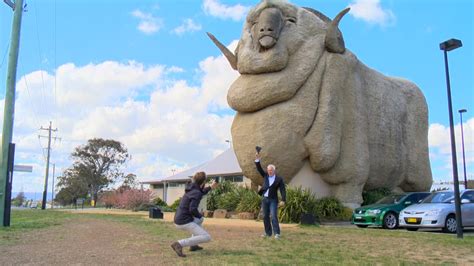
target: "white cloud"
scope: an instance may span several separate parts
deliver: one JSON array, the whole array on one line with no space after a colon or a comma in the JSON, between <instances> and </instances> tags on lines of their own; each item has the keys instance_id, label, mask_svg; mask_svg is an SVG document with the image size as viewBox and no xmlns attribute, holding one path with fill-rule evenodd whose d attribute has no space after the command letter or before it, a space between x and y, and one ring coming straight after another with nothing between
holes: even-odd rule
<instances>
[{"instance_id":1,"label":"white cloud","mask_svg":"<svg viewBox=\"0 0 474 266\"><path fill-rule=\"evenodd\" d=\"M349 14L353 15L356 19L360 19L369 23L374 24L378 24L382 26L386 26L395 24L396 18L394 14L391 10L387 9L383 9L380 3L380 0L356 0L349 5L351 9Z\"/></svg>"},{"instance_id":2,"label":"white cloud","mask_svg":"<svg viewBox=\"0 0 474 266\"><path fill-rule=\"evenodd\" d=\"M228 85L239 76L237 71L233 71L227 59L223 56L218 57L209 57L199 63L201 69L207 74L203 76L202 82L204 90L203 95L204 101L209 103L211 108L216 109L224 108L228 107L227 96ZM232 52L237 46L238 42L236 39L228 47Z\"/></svg>"},{"instance_id":3,"label":"white cloud","mask_svg":"<svg viewBox=\"0 0 474 266\"><path fill-rule=\"evenodd\" d=\"M431 124L429 128L429 133L428 135L430 151L430 156L432 167L439 167L439 169L447 170L446 173L450 174L452 170L451 142L450 135L450 128L440 124ZM464 143L464 148L466 163L469 173L474 161L474 118L471 118L463 123ZM462 153L463 146L462 145L461 127L458 123L454 128L455 133L456 149L459 176L461 176L463 164Z\"/></svg>"},{"instance_id":4,"label":"white cloud","mask_svg":"<svg viewBox=\"0 0 474 266\"><path fill-rule=\"evenodd\" d=\"M61 142L54 143L50 161L56 163L56 177L71 164L70 155L74 148L86 143L88 139L97 137L116 139L125 144L133 158L127 165L124 172L137 174L140 180L171 175L170 169L184 170L210 159L219 151L223 151L229 147L225 140L230 138L230 128L233 118L232 112L226 102L227 89L237 76L237 72L231 69L223 56L206 58L199 63L201 82L195 86L191 86L184 80L176 80L176 74L185 70L175 66L166 67L158 65L146 66L137 62L122 63L111 61L79 66L70 63L59 66L55 73L35 71L21 77L17 84L17 93L14 135L13 141L17 144L17 163L34 165L33 173L22 173L18 180L29 180L14 183L14 192L22 188L26 192L41 192L45 169L42 149L47 145L44 139L39 140L37 135L47 133L38 131L39 126L47 127L51 119L59 131L53 135L63 138ZM42 86L41 74L43 75L45 87ZM54 91L55 78L57 82L57 87Z\"/></svg>"},{"instance_id":5,"label":"white cloud","mask_svg":"<svg viewBox=\"0 0 474 266\"><path fill-rule=\"evenodd\" d=\"M172 32L180 36L187 32L193 32L198 31L202 29L202 27L201 25L196 23L191 19L187 18L189 19L185 19L181 25L174 29L173 30Z\"/></svg>"},{"instance_id":6,"label":"white cloud","mask_svg":"<svg viewBox=\"0 0 474 266\"><path fill-rule=\"evenodd\" d=\"M250 8L249 6L245 6L238 4L233 6L229 6L222 4L217 0L204 0L203 4L203 8L206 14L223 19L231 19L235 21L242 20L246 15Z\"/></svg>"},{"instance_id":7,"label":"white cloud","mask_svg":"<svg viewBox=\"0 0 474 266\"><path fill-rule=\"evenodd\" d=\"M138 10L134 10L131 14L135 17L139 19L139 24L137 27L138 30L148 35L154 34L155 33L159 31L163 26L163 20L160 18L154 16L150 13L145 13L137 9Z\"/></svg>"}]
</instances>

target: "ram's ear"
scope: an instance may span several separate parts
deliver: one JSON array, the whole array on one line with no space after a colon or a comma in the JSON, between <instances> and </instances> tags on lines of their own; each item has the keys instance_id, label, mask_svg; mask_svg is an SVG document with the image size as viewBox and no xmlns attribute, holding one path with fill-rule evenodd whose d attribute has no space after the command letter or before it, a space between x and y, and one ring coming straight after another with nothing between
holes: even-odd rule
<instances>
[{"instance_id":1,"label":"ram's ear","mask_svg":"<svg viewBox=\"0 0 474 266\"><path fill-rule=\"evenodd\" d=\"M322 20L327 23L331 23L331 18L330 20L327 16L320 12L312 8L306 7L304 7L302 8L312 13Z\"/></svg>"},{"instance_id":2,"label":"ram's ear","mask_svg":"<svg viewBox=\"0 0 474 266\"><path fill-rule=\"evenodd\" d=\"M343 10L334 18L334 20L328 24L328 28L327 30L325 42L326 50L333 53L344 53L345 49L345 45L343 37L341 32L338 27L340 21L345 14L349 12L350 8L347 8Z\"/></svg>"}]
</instances>

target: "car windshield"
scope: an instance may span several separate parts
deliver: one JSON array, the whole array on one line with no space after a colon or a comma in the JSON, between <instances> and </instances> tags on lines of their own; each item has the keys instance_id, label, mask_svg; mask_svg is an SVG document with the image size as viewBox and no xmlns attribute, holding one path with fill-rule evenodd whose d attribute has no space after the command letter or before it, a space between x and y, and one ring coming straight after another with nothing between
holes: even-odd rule
<instances>
[{"instance_id":1,"label":"car windshield","mask_svg":"<svg viewBox=\"0 0 474 266\"><path fill-rule=\"evenodd\" d=\"M405 195L401 194L403 195L390 195L383 198L376 202L378 204L391 204L398 203Z\"/></svg>"},{"instance_id":2,"label":"car windshield","mask_svg":"<svg viewBox=\"0 0 474 266\"><path fill-rule=\"evenodd\" d=\"M437 192L433 193L422 201L422 203L450 203L452 196L453 198L454 193L450 191L445 191L447 192Z\"/></svg>"}]
</instances>

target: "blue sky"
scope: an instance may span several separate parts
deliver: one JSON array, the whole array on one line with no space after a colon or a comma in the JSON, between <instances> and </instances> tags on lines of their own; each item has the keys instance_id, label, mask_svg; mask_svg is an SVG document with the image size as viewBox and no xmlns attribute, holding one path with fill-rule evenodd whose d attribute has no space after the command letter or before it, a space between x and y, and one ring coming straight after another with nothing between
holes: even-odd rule
<instances>
[{"instance_id":1,"label":"blue sky","mask_svg":"<svg viewBox=\"0 0 474 266\"><path fill-rule=\"evenodd\" d=\"M28 10L23 16L18 74L14 137L17 147L16 163L34 165L34 173L19 173L15 175L14 191L43 191L45 139L38 139L38 135L47 133L37 129L52 122L62 140L54 143L51 159L56 165L56 176L70 165L69 155L73 148L94 137L112 138L120 140L128 147L133 159L125 166L125 171L136 173L142 180L170 175L173 169L182 170L210 159L227 148L229 144L225 140L230 138L230 127L234 113L227 105L226 98L227 88L237 76L204 32L212 32L223 43L234 48L240 36L246 11L259 1L202 0L173 1L77 0L61 1L47 0L26 0ZM353 10L339 23L347 46L364 64L386 75L406 78L414 82L421 88L428 102L430 130L429 136L431 164L434 180L451 179L451 158L449 136L449 126L443 53L439 49L439 43L451 38L462 39L463 47L449 53L449 61L460 178L463 178L459 114L456 110L464 108L469 111L463 115L463 122L468 176L474 180L474 75L473 64L474 6L471 0L312 0L290 1L296 5L312 7L332 18L342 9L350 5ZM0 84L6 84L7 60L6 54L10 37L13 11L0 2ZM3 107L4 86L0 87L0 95Z\"/></svg>"}]
</instances>

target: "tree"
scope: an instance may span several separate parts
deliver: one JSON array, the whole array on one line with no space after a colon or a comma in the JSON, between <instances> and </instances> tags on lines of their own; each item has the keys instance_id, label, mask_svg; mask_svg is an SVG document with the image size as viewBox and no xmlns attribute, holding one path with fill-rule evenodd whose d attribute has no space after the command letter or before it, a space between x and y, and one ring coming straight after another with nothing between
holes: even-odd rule
<instances>
[{"instance_id":1,"label":"tree","mask_svg":"<svg viewBox=\"0 0 474 266\"><path fill-rule=\"evenodd\" d=\"M74 203L78 198L84 198L87 196L89 187L87 182L80 175L74 168L64 170L63 175L57 177L58 183L57 185L60 189L55 198L55 201L59 202L62 205L66 205Z\"/></svg>"},{"instance_id":2,"label":"tree","mask_svg":"<svg viewBox=\"0 0 474 266\"><path fill-rule=\"evenodd\" d=\"M122 185L119 188L121 191L133 189L138 187L137 177L135 174L129 173L123 179Z\"/></svg>"},{"instance_id":3,"label":"tree","mask_svg":"<svg viewBox=\"0 0 474 266\"><path fill-rule=\"evenodd\" d=\"M17 206L22 206L26 198L24 192L19 192L16 197L12 200L12 205Z\"/></svg>"},{"instance_id":4,"label":"tree","mask_svg":"<svg viewBox=\"0 0 474 266\"><path fill-rule=\"evenodd\" d=\"M93 200L97 203L98 193L109 185L122 178L124 174L121 170L121 166L130 158L127 150L123 144L114 140L106 140L99 138L90 139L86 145L77 147L75 149L71 156L74 161L73 165L65 172L69 173L64 175L65 180L72 178L73 182L77 177L77 183L72 183L75 185L81 185L77 188L82 188L82 184L86 186ZM63 184L67 186L70 185L70 181L65 181Z\"/></svg>"}]
</instances>

